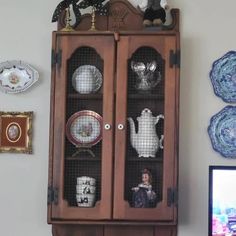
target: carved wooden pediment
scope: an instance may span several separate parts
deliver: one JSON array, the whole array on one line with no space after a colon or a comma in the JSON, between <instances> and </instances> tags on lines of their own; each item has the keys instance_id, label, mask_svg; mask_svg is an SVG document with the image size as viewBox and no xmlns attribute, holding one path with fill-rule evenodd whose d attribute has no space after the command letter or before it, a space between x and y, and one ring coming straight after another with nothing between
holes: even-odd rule
<instances>
[{"instance_id":1,"label":"carved wooden pediment","mask_svg":"<svg viewBox=\"0 0 236 236\"><path fill-rule=\"evenodd\" d=\"M102 31L118 31L135 30L133 31L140 30L146 30L143 26L142 21L143 23L143 13L139 10L134 7L129 1L125 0L111 0L108 2L109 14L106 16L101 16L96 13L96 29ZM179 9L172 9L171 12L172 19L172 23L167 26L165 25L161 28L164 30L172 30L179 31ZM74 29L79 31L84 30L89 30L91 26L91 14L86 14L81 17L81 21L79 25ZM61 16L58 22L58 31L65 27L65 13L61 15ZM149 30L155 30L154 26L153 28Z\"/></svg>"}]
</instances>

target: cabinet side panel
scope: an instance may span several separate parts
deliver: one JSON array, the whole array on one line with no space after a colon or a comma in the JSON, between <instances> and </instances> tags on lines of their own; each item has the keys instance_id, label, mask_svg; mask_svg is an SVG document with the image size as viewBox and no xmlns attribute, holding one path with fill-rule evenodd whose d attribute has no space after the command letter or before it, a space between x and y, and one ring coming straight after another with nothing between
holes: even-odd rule
<instances>
[{"instance_id":1,"label":"cabinet side panel","mask_svg":"<svg viewBox=\"0 0 236 236\"><path fill-rule=\"evenodd\" d=\"M49 159L48 178L48 187L51 187L53 183L52 184L53 178L53 172L52 168L53 162L53 143L54 135L53 137L54 121L54 107L55 99L54 101L55 89L55 67L56 66L52 65L51 70L51 85L50 104L50 121L49 140ZM52 35L52 55L54 51L55 53L56 47L56 35L54 32ZM48 213L47 215L48 223L50 223L51 219L52 208L50 203L48 203Z\"/></svg>"},{"instance_id":2,"label":"cabinet side panel","mask_svg":"<svg viewBox=\"0 0 236 236\"><path fill-rule=\"evenodd\" d=\"M176 165L175 172L175 183L178 190L178 179L179 153L179 112L180 100L179 102L180 96L180 68L176 68L175 70L176 84L175 94L176 102L175 106L176 108L176 112L175 117L176 115L175 135L175 140L176 138L175 145L175 167ZM177 33L176 38L176 48L180 53L180 38L179 33ZM177 207L176 207L174 212L175 216L175 219L177 219L178 215L178 207ZM176 204L178 205L178 201Z\"/></svg>"}]
</instances>

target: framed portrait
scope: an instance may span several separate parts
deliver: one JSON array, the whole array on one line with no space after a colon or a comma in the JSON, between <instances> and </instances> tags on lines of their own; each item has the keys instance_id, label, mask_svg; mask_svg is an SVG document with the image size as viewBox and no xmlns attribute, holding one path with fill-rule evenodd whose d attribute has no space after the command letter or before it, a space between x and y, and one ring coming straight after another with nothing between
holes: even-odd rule
<instances>
[{"instance_id":1,"label":"framed portrait","mask_svg":"<svg viewBox=\"0 0 236 236\"><path fill-rule=\"evenodd\" d=\"M0 152L22 153L31 154L32 154L32 125L33 113L32 111L28 112L1 112L0 110Z\"/></svg>"}]
</instances>

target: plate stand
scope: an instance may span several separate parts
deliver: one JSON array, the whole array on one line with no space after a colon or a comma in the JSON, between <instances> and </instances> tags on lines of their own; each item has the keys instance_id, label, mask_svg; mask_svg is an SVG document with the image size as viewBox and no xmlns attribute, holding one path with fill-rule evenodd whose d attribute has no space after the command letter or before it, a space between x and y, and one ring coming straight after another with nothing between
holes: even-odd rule
<instances>
[{"instance_id":1,"label":"plate stand","mask_svg":"<svg viewBox=\"0 0 236 236\"><path fill-rule=\"evenodd\" d=\"M92 146L88 145L78 145L80 146L76 146L77 150L76 152L72 154L72 157L75 157L80 156L78 155L82 152L87 152L93 157L95 157L95 155L91 149Z\"/></svg>"}]
</instances>

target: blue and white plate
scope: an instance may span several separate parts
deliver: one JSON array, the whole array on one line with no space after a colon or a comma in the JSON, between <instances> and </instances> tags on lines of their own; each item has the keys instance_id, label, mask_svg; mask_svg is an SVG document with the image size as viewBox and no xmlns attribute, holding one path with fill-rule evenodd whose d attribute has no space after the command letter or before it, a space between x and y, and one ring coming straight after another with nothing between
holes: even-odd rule
<instances>
[{"instance_id":1,"label":"blue and white plate","mask_svg":"<svg viewBox=\"0 0 236 236\"><path fill-rule=\"evenodd\" d=\"M212 144L214 150L218 152L223 156L227 158L236 158L236 106L227 106L211 118L209 127L208 128L208 133L210 137Z\"/></svg>"},{"instance_id":2,"label":"blue and white plate","mask_svg":"<svg viewBox=\"0 0 236 236\"><path fill-rule=\"evenodd\" d=\"M215 94L220 97L226 102L231 103L235 103L236 101L236 51L230 51L214 62L212 66L212 69L210 73L210 77L214 90Z\"/></svg>"}]
</instances>

